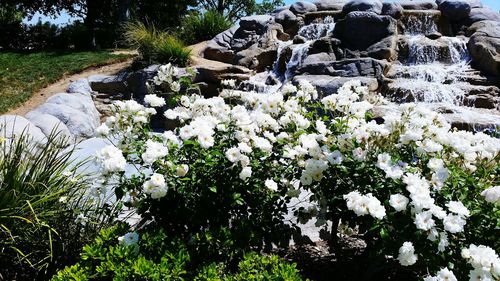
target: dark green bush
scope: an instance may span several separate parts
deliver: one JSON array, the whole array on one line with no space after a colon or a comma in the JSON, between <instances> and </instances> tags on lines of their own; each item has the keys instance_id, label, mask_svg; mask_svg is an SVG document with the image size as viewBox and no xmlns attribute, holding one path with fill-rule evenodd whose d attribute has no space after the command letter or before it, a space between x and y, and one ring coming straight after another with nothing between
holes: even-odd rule
<instances>
[{"instance_id":1,"label":"dark green bush","mask_svg":"<svg viewBox=\"0 0 500 281\"><path fill-rule=\"evenodd\" d=\"M153 26L149 27L142 23L135 22L137 23L128 23L125 27L124 37L128 44L133 47L137 48L144 63L148 64L161 63L159 64L171 63L184 66L188 63L190 56L190 50L185 47L184 43L174 36L163 31L158 30Z\"/></svg>"},{"instance_id":2,"label":"dark green bush","mask_svg":"<svg viewBox=\"0 0 500 281\"><path fill-rule=\"evenodd\" d=\"M182 27L181 36L183 40L189 44L194 44L202 41L209 40L216 36L218 34L226 30L231 27L232 23L229 21L222 15L216 11L207 11L204 13L193 13L183 19L181 27Z\"/></svg>"},{"instance_id":3,"label":"dark green bush","mask_svg":"<svg viewBox=\"0 0 500 281\"><path fill-rule=\"evenodd\" d=\"M127 233L128 225L123 224L101 231L95 242L84 247L80 262L61 271L51 280L56 281L81 280L224 280L232 281L255 280L285 280L289 281L302 280L300 275L294 264L285 263L275 256L265 256L254 253L248 253L233 271L228 265L206 261L206 265L195 266L191 261L191 257L197 254L194 252L190 252L186 246L177 240L171 240L162 230L146 231L141 233L137 244L127 245L119 242L118 237Z\"/></svg>"},{"instance_id":4,"label":"dark green bush","mask_svg":"<svg viewBox=\"0 0 500 281\"><path fill-rule=\"evenodd\" d=\"M65 141L56 134L49 136L46 144L41 145L32 141L25 134L12 138L0 138L0 276L6 280L33 280L34 276L49 274L62 267L78 256L78 249L93 238L100 229L107 226L108 218L106 213L110 209L104 205L99 205L84 193L88 183L85 176L78 175L75 171L80 164L71 162L71 150L65 149ZM81 223L84 219L87 223Z\"/></svg>"}]
</instances>

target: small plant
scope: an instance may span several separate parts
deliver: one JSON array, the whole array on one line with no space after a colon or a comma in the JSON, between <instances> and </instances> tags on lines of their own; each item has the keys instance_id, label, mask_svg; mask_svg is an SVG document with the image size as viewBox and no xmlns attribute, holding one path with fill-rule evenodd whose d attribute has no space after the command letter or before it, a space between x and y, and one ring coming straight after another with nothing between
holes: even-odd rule
<instances>
[{"instance_id":1,"label":"small plant","mask_svg":"<svg viewBox=\"0 0 500 281\"><path fill-rule=\"evenodd\" d=\"M210 11L210 10L203 13L193 13L183 19L182 23L182 27L181 36L188 44L194 44L202 41L209 40L216 36L218 34L226 30L231 27L232 23L223 16L223 15L216 11Z\"/></svg>"},{"instance_id":2,"label":"small plant","mask_svg":"<svg viewBox=\"0 0 500 281\"><path fill-rule=\"evenodd\" d=\"M174 36L163 31L158 30L153 26L147 26L140 22L133 22L126 24L124 36L127 43L131 46L137 48L143 61L148 64L159 63L172 63L183 66L188 63L190 56L190 50L186 48L183 42Z\"/></svg>"},{"instance_id":3,"label":"small plant","mask_svg":"<svg viewBox=\"0 0 500 281\"><path fill-rule=\"evenodd\" d=\"M294 264L289 264L282 261L276 256L263 256L256 253L250 253L245 256L233 273L226 264L216 263L198 267L191 262L191 257L197 254L189 252L187 247L178 240L170 238L161 230L152 230L140 232L127 232L128 226L124 223L108 229L103 230L93 243L85 246L82 253L80 262L61 271L51 280L56 281L81 280L198 280L226 280L230 281L257 280L280 280L295 281L302 280Z\"/></svg>"},{"instance_id":4,"label":"small plant","mask_svg":"<svg viewBox=\"0 0 500 281\"><path fill-rule=\"evenodd\" d=\"M65 149L67 142L56 133L51 134L44 145L33 141L24 133L18 136L0 138L0 264L1 262L0 275L7 280L22 279L26 276L43 275L66 263L77 256L77 249L94 237L91 233L96 233L102 227L106 227L108 220L114 217L108 205L102 205L90 198L85 192L88 182L87 177L75 171L84 163L76 163L71 160L72 151Z\"/></svg>"}]
</instances>

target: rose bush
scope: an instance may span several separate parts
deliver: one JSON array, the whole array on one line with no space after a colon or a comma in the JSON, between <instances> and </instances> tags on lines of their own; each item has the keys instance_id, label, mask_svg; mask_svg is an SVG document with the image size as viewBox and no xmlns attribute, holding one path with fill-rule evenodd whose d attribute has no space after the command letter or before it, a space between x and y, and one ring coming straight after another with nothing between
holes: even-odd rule
<instances>
[{"instance_id":1,"label":"rose bush","mask_svg":"<svg viewBox=\"0 0 500 281\"><path fill-rule=\"evenodd\" d=\"M494 249L500 249L498 234L500 223L498 187L500 141L485 134L455 130L441 115L415 104L401 104L381 117L373 118L372 107L386 103L382 97L369 95L368 90L357 81L346 82L337 92L321 97L314 87L305 81L296 86L287 83L277 92L265 94L236 90L235 81L224 81L220 96L207 99L195 94L180 96L178 106L165 112L166 119L178 121L178 128L161 134L150 132L149 120L165 102L157 94L145 98L151 108L133 101L117 102L115 112L100 129L114 145L101 150L99 157L109 180L116 180L115 192L141 215L144 223L152 223L179 234L208 255L220 258L254 247L269 249L273 242L284 246L290 238L290 230L298 230L294 221L284 221L289 201L303 192L311 192L310 201L314 208L292 210L300 222L314 218L317 225L332 225L331 246L339 251L339 229L352 229L367 242L367 253L375 257L397 259L402 266L413 266L418 274L431 280L451 280L457 276L500 278L500 260ZM155 85L167 84L166 89L176 82L173 74L155 78ZM124 172L127 163L137 171L131 175ZM428 272L437 272L437 276L428 276Z\"/></svg>"}]
</instances>

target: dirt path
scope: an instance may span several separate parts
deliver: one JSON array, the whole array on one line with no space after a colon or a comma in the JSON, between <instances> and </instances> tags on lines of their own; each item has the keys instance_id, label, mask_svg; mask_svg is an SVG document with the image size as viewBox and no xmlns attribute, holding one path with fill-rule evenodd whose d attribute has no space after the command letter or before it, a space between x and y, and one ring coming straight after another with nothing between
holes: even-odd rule
<instances>
[{"instance_id":1,"label":"dirt path","mask_svg":"<svg viewBox=\"0 0 500 281\"><path fill-rule=\"evenodd\" d=\"M70 83L79 79L98 74L106 75L110 75L115 74L121 70L130 66L133 60L133 57L125 61L99 67L95 67L87 69L79 73L62 78L61 80L42 89L36 93L32 95L30 99L16 108L9 111L4 114L13 115L21 115L23 116L29 112L45 102L48 98L58 93L66 92L67 87Z\"/></svg>"}]
</instances>

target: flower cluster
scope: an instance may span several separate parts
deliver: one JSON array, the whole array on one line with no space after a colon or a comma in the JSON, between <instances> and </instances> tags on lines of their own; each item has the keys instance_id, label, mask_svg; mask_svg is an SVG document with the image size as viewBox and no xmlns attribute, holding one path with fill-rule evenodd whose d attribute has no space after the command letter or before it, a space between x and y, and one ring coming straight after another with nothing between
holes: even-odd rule
<instances>
[{"instance_id":1,"label":"flower cluster","mask_svg":"<svg viewBox=\"0 0 500 281\"><path fill-rule=\"evenodd\" d=\"M467 260L470 265L474 268L469 274L470 280L498 280L500 277L500 259L498 255L492 248L482 245L477 246L473 244L468 248L462 249L462 257Z\"/></svg>"},{"instance_id":2,"label":"flower cluster","mask_svg":"<svg viewBox=\"0 0 500 281\"><path fill-rule=\"evenodd\" d=\"M144 128L155 109L145 107L133 101L117 102L114 116L107 120L101 131L116 138L116 144L120 149L101 151L99 158L108 173L122 172L126 162L121 151L126 151L128 161L139 167L143 182L130 192L131 196L157 200L163 198L180 183L171 180L176 177L184 177L193 167L219 156L228 165L220 170L235 175L237 185L244 185L255 179L252 185L259 187L259 192L271 195L309 191L313 194L310 199L314 212L348 219L353 212L359 220L347 223L369 224L366 231L390 229L401 235L391 235L390 240L401 246L397 258L402 265L409 266L418 262L418 256L434 255L436 251L448 256L445 250L452 246L461 246L468 221L474 208L481 208L480 203L475 203L477 198L498 204L500 191L490 180L474 176L493 170L497 165L500 152L500 141L485 134L454 130L442 116L422 106L414 104L403 104L381 116L382 120L373 118L372 109L385 101L382 97L369 97L368 89L358 81L347 82L339 90L318 100L319 94L309 82L302 82L297 85L286 84L278 91L267 95L237 90L234 81L223 81L224 89L219 97L205 98L195 94L181 96L178 106L165 112L165 118L178 121L178 129L160 134L144 133ZM458 177L476 177L485 189L469 194L470 202L458 196L461 190L471 190ZM161 68L153 83L174 82L175 71L170 65ZM442 267L430 280L456 280L452 272ZM433 245L433 252L422 252L414 247L412 238ZM166 100L149 94L144 101L152 107L162 107ZM192 160L186 153L193 153L192 145L200 148ZM368 215L376 219L368 222L357 217ZM404 221L401 217L407 218L411 225L395 225ZM238 193L233 196L241 204ZM492 266L489 274L497 274ZM218 187L209 187L217 193Z\"/></svg>"}]
</instances>

